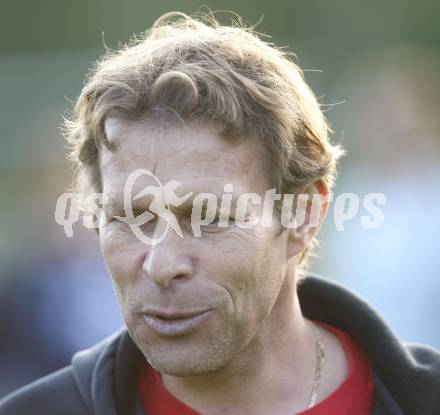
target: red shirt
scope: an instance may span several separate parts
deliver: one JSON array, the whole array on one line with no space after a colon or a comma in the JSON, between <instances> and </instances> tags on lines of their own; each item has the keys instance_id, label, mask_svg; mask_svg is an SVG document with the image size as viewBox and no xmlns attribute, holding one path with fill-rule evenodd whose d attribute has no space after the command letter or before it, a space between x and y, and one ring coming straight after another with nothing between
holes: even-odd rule
<instances>
[{"instance_id":1,"label":"red shirt","mask_svg":"<svg viewBox=\"0 0 440 415\"><path fill-rule=\"evenodd\" d=\"M355 340L341 329L318 321L313 321L326 328L338 337L345 349L348 359L348 374L344 381L333 393L310 409L295 415L370 415L374 390L371 367L366 354ZM162 415L201 415L190 408L170 394L161 381L160 373L155 370L143 359L139 373L138 384L138 392L143 407L147 414Z\"/></svg>"}]
</instances>

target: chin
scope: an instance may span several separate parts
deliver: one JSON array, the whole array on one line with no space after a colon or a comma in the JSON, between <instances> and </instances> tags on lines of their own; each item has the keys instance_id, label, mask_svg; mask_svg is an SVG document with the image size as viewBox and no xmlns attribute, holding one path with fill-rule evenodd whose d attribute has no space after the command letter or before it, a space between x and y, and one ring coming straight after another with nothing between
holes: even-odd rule
<instances>
[{"instance_id":1,"label":"chin","mask_svg":"<svg viewBox=\"0 0 440 415\"><path fill-rule=\"evenodd\" d=\"M179 337L160 337L146 330L145 325L141 324L133 327L132 338L148 362L155 370L171 376L182 377L194 376L212 373L221 369L235 358L246 344L245 340L240 331L234 329L232 324L212 327L208 330L197 331L188 335Z\"/></svg>"},{"instance_id":2,"label":"chin","mask_svg":"<svg viewBox=\"0 0 440 415\"><path fill-rule=\"evenodd\" d=\"M222 368L227 363L228 359L224 356L220 356L215 353L210 353L205 350L204 353L198 353L194 351L190 351L187 353L181 350L176 354L167 352L163 350L159 353L155 353L150 350L149 353L143 354L151 366L156 370L164 374L177 377L186 377L202 375L212 373Z\"/></svg>"}]
</instances>

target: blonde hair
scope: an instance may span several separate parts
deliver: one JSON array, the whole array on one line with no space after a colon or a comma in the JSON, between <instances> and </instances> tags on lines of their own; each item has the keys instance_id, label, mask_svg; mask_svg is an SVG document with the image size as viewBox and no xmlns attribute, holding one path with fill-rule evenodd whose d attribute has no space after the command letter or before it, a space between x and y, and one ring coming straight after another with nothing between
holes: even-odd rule
<instances>
[{"instance_id":1,"label":"blonde hair","mask_svg":"<svg viewBox=\"0 0 440 415\"><path fill-rule=\"evenodd\" d=\"M69 157L76 169L75 180L76 190L83 196L102 190L99 163L99 151L102 145L112 150L112 144L106 139L104 127L105 118L112 116L133 119L152 115L156 109L166 108L186 121L220 122L223 128L222 135L231 139L254 138L264 143L272 168L271 172L275 187L279 193L294 193L320 179L332 187L335 177L336 161L343 152L340 146L331 144L329 140L329 127L313 93L305 82L302 71L292 59L294 55L262 40L251 27L246 27L240 20L231 26L221 26L212 13L187 15L177 12L171 12L162 16L141 36L135 37L117 51L109 51L98 60L78 98L71 117L65 120L64 127L69 149ZM301 262L306 257L306 250L302 255Z\"/></svg>"}]
</instances>

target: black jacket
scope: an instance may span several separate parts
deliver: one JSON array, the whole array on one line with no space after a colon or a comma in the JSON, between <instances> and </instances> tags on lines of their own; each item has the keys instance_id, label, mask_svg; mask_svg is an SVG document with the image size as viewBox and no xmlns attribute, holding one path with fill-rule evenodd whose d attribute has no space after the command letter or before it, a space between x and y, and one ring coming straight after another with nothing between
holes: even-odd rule
<instances>
[{"instance_id":1,"label":"black jacket","mask_svg":"<svg viewBox=\"0 0 440 415\"><path fill-rule=\"evenodd\" d=\"M440 415L440 352L432 347L418 344L401 344L375 310L351 291L335 283L317 276L309 276L300 284L298 293L303 313L306 317L329 323L343 329L360 342L367 353L374 369L375 390L372 415ZM137 360L142 356L125 329L112 336L88 350L74 354L71 365L22 388L0 401L0 415L23 415L28 414L43 415L144 415L136 394L136 374Z\"/></svg>"}]
</instances>

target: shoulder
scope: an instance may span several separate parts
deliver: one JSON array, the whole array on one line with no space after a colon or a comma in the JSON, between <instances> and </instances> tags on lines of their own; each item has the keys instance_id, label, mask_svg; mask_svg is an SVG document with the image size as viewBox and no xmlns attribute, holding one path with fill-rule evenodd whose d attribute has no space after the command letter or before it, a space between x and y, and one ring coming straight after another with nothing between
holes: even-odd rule
<instances>
[{"instance_id":1,"label":"shoulder","mask_svg":"<svg viewBox=\"0 0 440 415\"><path fill-rule=\"evenodd\" d=\"M116 350L119 346L121 341L128 337L128 333L122 329L90 348L77 353L72 357L71 365L37 380L21 388L0 400L0 415L42 414L47 415L81 415L92 414L95 403L93 398L98 395L104 398L105 407L111 400L111 394L113 366Z\"/></svg>"},{"instance_id":2,"label":"shoulder","mask_svg":"<svg viewBox=\"0 0 440 415\"><path fill-rule=\"evenodd\" d=\"M69 366L33 382L19 389L1 400L0 401L0 415L20 415L29 413L51 415L59 414L68 415L84 415L89 413L75 384L72 368Z\"/></svg>"}]
</instances>

